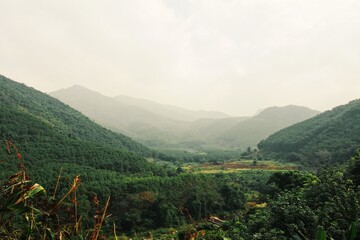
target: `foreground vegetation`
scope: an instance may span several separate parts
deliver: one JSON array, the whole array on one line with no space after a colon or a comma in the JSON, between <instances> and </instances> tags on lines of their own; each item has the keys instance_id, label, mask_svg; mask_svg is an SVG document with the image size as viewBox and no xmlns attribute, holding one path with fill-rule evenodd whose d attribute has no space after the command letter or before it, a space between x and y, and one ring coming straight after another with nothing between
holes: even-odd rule
<instances>
[{"instance_id":1,"label":"foreground vegetation","mask_svg":"<svg viewBox=\"0 0 360 240\"><path fill-rule=\"evenodd\" d=\"M0 239L61 239L96 239L101 236L119 238L115 235L131 236L135 239L153 238L158 239L313 239L355 239L359 231L360 207L360 151L350 160L346 168L335 167L321 170L317 174L295 171L274 171L256 170L213 174L187 173L180 169L172 176L126 176L119 178L104 175L102 181L80 184L80 178L75 175L73 181L65 187L59 181L54 190L49 186L43 186L31 182L26 171L23 156L12 144L6 141L3 150L8 156L3 162L11 163L18 162L19 171L1 184L2 194L0 208ZM105 203L110 195L112 199L101 209L99 199ZM89 179L88 172L83 174ZM111 216L106 215L107 211Z\"/></svg>"}]
</instances>

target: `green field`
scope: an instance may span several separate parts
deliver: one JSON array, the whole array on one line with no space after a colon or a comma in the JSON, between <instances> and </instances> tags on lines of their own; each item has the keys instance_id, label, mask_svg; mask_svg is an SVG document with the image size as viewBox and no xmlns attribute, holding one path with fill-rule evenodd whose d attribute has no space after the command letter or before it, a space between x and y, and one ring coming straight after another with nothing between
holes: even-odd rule
<instances>
[{"instance_id":1,"label":"green field","mask_svg":"<svg viewBox=\"0 0 360 240\"><path fill-rule=\"evenodd\" d=\"M183 168L186 172L193 173L213 174L218 173L232 173L241 171L252 170L262 170L275 171L294 170L298 170L299 166L292 163L282 163L277 161L269 160L260 161L256 160L240 160L236 161L232 161L220 163L214 163L192 164L188 164L183 166Z\"/></svg>"}]
</instances>

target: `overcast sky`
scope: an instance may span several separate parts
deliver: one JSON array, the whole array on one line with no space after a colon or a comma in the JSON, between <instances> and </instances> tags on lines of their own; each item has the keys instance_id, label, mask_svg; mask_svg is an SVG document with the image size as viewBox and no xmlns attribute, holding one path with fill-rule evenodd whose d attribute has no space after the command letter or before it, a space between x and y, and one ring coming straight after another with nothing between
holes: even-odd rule
<instances>
[{"instance_id":1,"label":"overcast sky","mask_svg":"<svg viewBox=\"0 0 360 240\"><path fill-rule=\"evenodd\" d=\"M217 110L236 115L252 115L260 108L293 104L306 106L323 111L360 97L360 1L356 0L126 0L0 0L0 74L45 92L49 92L79 84L109 96L120 94L154 100L158 102L194 109Z\"/></svg>"}]
</instances>

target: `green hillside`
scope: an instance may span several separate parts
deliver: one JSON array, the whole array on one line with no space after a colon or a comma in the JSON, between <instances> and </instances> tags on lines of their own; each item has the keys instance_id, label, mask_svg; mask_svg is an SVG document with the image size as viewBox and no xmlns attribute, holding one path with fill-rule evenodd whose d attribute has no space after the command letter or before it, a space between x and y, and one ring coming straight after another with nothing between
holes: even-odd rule
<instances>
[{"instance_id":1,"label":"green hillside","mask_svg":"<svg viewBox=\"0 0 360 240\"><path fill-rule=\"evenodd\" d=\"M143 158L152 156L155 152L121 134L114 133L96 124L82 114L59 101L43 93L11 80L0 75L0 126L1 138L10 140L15 143L22 153L26 153L25 158L29 171L44 182L52 175L56 175L61 167L69 168L67 172L77 174L91 171L95 177L98 171L113 171L117 173L142 173L154 171L154 167ZM13 170L6 165L1 165L1 175L5 176ZM35 171L35 166L43 166L44 172ZM1 161L5 157L1 151Z\"/></svg>"},{"instance_id":2,"label":"green hillside","mask_svg":"<svg viewBox=\"0 0 360 240\"><path fill-rule=\"evenodd\" d=\"M279 158L284 160L295 161L314 166L320 166L332 163L341 163L348 159L360 145L360 100L355 100L345 105L337 107L330 111L325 112L315 117L282 130L275 133L265 140L260 142L258 146L262 154L271 157Z\"/></svg>"},{"instance_id":3,"label":"green hillside","mask_svg":"<svg viewBox=\"0 0 360 240\"><path fill-rule=\"evenodd\" d=\"M226 131L218 137L219 142L227 144L234 147L238 146L245 147L253 147L257 145L261 140L266 138L273 133L281 129L289 126L312 117L318 114L319 112L308 108L299 106L290 105L283 107L271 107L264 110L255 116L240 122L236 125Z\"/></svg>"}]
</instances>

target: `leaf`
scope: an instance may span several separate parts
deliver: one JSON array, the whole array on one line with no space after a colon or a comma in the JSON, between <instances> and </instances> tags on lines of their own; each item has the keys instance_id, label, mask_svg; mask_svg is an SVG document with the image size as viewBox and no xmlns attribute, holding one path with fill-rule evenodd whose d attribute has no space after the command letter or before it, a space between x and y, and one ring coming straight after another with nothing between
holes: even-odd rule
<instances>
[{"instance_id":1,"label":"leaf","mask_svg":"<svg viewBox=\"0 0 360 240\"><path fill-rule=\"evenodd\" d=\"M28 206L20 205L10 204L12 205L8 205L7 208L8 210L13 211L17 214L20 215L24 213L32 211L30 210L32 209Z\"/></svg>"},{"instance_id":2,"label":"leaf","mask_svg":"<svg viewBox=\"0 0 360 240\"><path fill-rule=\"evenodd\" d=\"M316 233L316 240L326 240L326 233L324 229L323 228L319 228Z\"/></svg>"},{"instance_id":3,"label":"leaf","mask_svg":"<svg viewBox=\"0 0 360 240\"><path fill-rule=\"evenodd\" d=\"M45 195L46 191L41 185L40 185L36 183L32 186L31 186L29 190L22 195L15 203L16 204L18 204L26 199L30 198L39 193L44 193Z\"/></svg>"},{"instance_id":4,"label":"leaf","mask_svg":"<svg viewBox=\"0 0 360 240\"><path fill-rule=\"evenodd\" d=\"M358 221L351 223L350 227L345 233L345 239L348 240L354 240L356 239L358 234L358 230L360 225Z\"/></svg>"},{"instance_id":5,"label":"leaf","mask_svg":"<svg viewBox=\"0 0 360 240\"><path fill-rule=\"evenodd\" d=\"M292 237L293 240L303 240L303 238L302 238L297 234L293 234Z\"/></svg>"},{"instance_id":6,"label":"leaf","mask_svg":"<svg viewBox=\"0 0 360 240\"><path fill-rule=\"evenodd\" d=\"M36 183L37 184L35 184L29 189L28 194L28 198L33 196L39 193L41 193L45 194L46 192L46 190L40 185Z\"/></svg>"},{"instance_id":7,"label":"leaf","mask_svg":"<svg viewBox=\"0 0 360 240\"><path fill-rule=\"evenodd\" d=\"M56 239L55 234L50 228L46 228L46 230L47 234L45 234L49 237L46 239Z\"/></svg>"}]
</instances>

